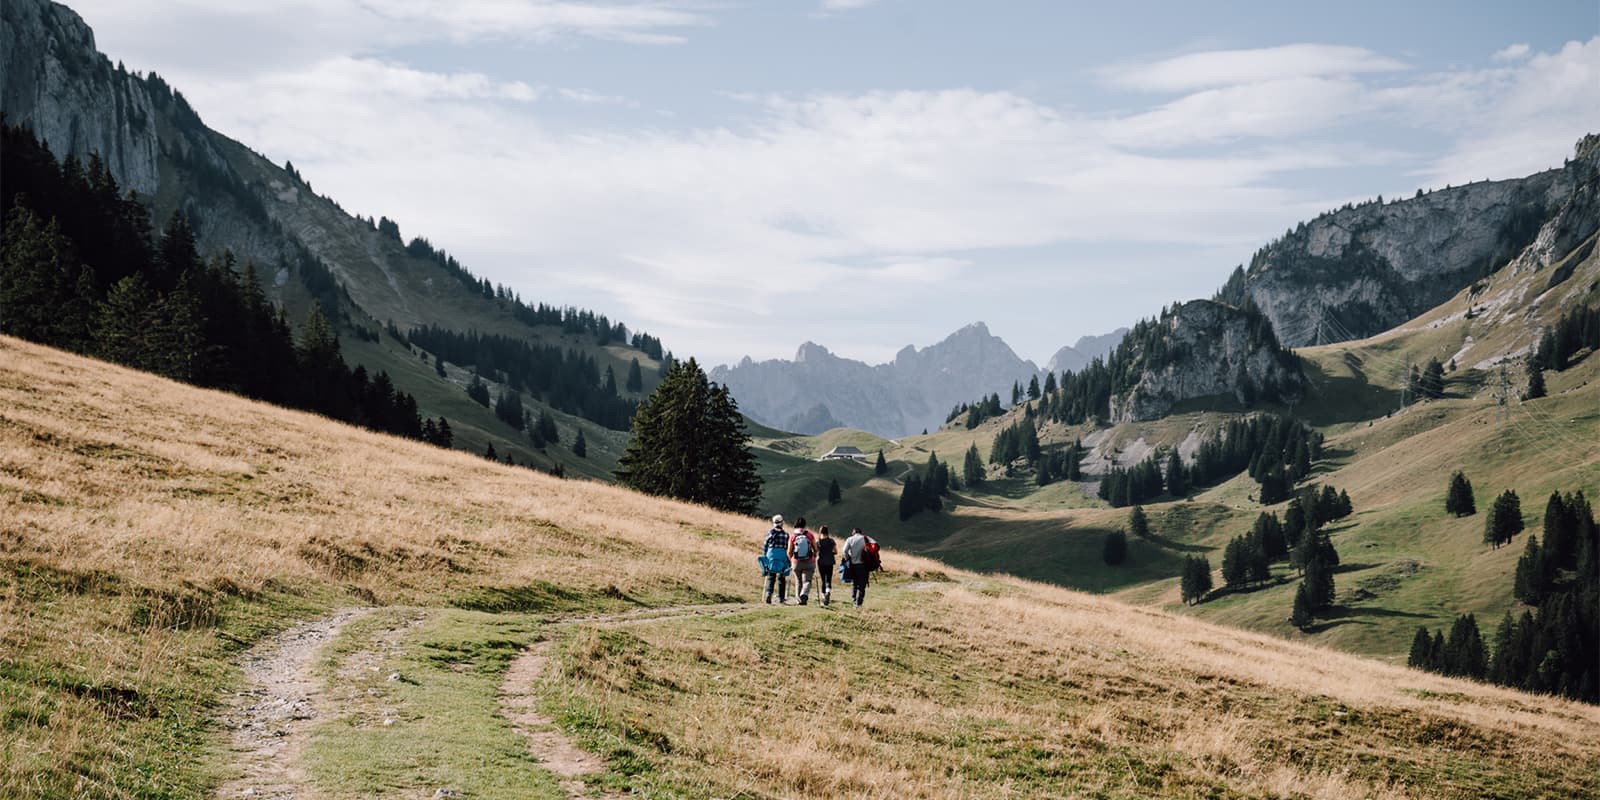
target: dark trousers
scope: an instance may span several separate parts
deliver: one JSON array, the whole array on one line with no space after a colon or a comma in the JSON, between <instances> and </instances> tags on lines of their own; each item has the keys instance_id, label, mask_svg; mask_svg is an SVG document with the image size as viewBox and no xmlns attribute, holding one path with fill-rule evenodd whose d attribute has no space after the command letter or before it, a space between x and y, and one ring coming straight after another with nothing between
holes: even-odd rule
<instances>
[{"instance_id":1,"label":"dark trousers","mask_svg":"<svg viewBox=\"0 0 1600 800\"><path fill-rule=\"evenodd\" d=\"M771 572L765 574L764 596L768 603L772 599L776 585L777 596L780 602L786 601L788 579L786 575Z\"/></svg>"},{"instance_id":2,"label":"dark trousers","mask_svg":"<svg viewBox=\"0 0 1600 800\"><path fill-rule=\"evenodd\" d=\"M849 566L852 588L852 599L855 606L863 605L870 574L870 570L864 565L857 564Z\"/></svg>"},{"instance_id":3,"label":"dark trousers","mask_svg":"<svg viewBox=\"0 0 1600 800\"><path fill-rule=\"evenodd\" d=\"M831 596L831 592L834 568L834 564L823 564L819 562L818 567L818 587L826 604Z\"/></svg>"}]
</instances>

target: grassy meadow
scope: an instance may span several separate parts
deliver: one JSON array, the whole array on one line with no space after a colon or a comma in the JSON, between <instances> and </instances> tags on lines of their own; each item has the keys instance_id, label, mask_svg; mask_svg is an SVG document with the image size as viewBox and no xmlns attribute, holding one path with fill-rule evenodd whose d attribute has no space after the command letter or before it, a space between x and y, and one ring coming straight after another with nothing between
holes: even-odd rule
<instances>
[{"instance_id":1,"label":"grassy meadow","mask_svg":"<svg viewBox=\"0 0 1600 800\"><path fill-rule=\"evenodd\" d=\"M508 663L528 644L552 642L555 666L536 689L559 728L607 762L586 789L659 797L1436 797L1569 797L1600 792L1600 709L1442 677L1020 579L976 575L891 549L865 609L743 605L721 614L616 624L574 615L754 600L760 521L645 497L597 483L553 478L176 383L0 337L0 796L205 798L240 771L218 715L241 681L239 654L271 633L347 606L377 606L324 651L317 670L335 701L300 755L310 796L417 797L448 789L472 797L565 797L559 783L521 748L496 699Z\"/></svg>"}]
</instances>

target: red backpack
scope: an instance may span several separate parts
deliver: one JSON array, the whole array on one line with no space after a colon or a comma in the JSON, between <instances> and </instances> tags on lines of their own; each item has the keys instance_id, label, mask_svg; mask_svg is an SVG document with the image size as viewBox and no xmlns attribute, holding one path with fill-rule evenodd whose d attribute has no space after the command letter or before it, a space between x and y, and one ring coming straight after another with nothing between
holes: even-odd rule
<instances>
[{"instance_id":1,"label":"red backpack","mask_svg":"<svg viewBox=\"0 0 1600 800\"><path fill-rule=\"evenodd\" d=\"M881 569L881 562L879 550L879 546L875 539L868 537L863 545L862 556L862 564L869 572L873 571L877 571Z\"/></svg>"}]
</instances>

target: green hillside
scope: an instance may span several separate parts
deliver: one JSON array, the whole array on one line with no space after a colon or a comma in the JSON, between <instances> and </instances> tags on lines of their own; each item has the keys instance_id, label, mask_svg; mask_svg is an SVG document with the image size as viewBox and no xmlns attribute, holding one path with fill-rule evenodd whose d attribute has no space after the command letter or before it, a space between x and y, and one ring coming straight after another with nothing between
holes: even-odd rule
<instances>
[{"instance_id":1,"label":"green hillside","mask_svg":"<svg viewBox=\"0 0 1600 800\"><path fill-rule=\"evenodd\" d=\"M1306 482L1329 484L1350 494L1355 514L1328 527L1342 562L1335 576L1337 599L1329 616L1303 634L1287 622L1299 577L1285 563L1274 566L1275 582L1248 592L1216 591L1212 599L1192 607L1180 603L1177 578L1184 556L1204 555L1217 570L1227 541L1247 532L1263 509L1281 515L1286 505L1260 506L1255 482L1243 475L1184 499L1165 497L1145 505L1154 535L1132 541L1126 563L1107 567L1100 552L1107 531L1126 527L1130 509L1114 509L1095 497L1095 479L1109 463L1130 464L1153 452L1190 443L1245 413L1231 398L1197 401L1168 418L1104 428L1043 424L1038 437L1046 450L1080 438L1091 451L1082 463L1086 480L1036 487L1027 468L1008 478L992 465L985 485L952 492L940 513L923 512L902 523L896 511L906 472L924 467L931 452L958 472L965 450L974 443L986 462L995 435L1022 417L1021 407L968 431L960 420L928 435L887 442L852 430L759 439L769 508L840 528L859 525L888 543L962 567L1016 575L1120 597L1215 621L1402 661L1417 626L1447 627L1457 614L1472 613L1486 626L1514 607L1511 576L1525 537L1497 550L1483 544L1483 514L1459 519L1445 514L1442 503L1450 474L1463 469L1475 486L1480 512L1505 488L1518 492L1527 526L1537 532L1549 493L1578 490L1600 497L1600 360L1585 357L1563 372L1546 372L1549 397L1523 402L1522 356L1567 309L1600 305L1600 262L1589 245L1545 270L1504 270L1402 327L1373 338L1299 350L1311 387L1297 406L1261 408L1301 418L1327 437L1323 456ZM1445 377L1443 398L1400 403L1408 370L1432 360L1458 363ZM812 460L839 443L854 444L872 455L882 446L890 468L881 478L868 469ZM843 502L827 505L826 486L833 477L841 482ZM1492 360L1505 354L1509 397L1501 406L1500 366Z\"/></svg>"}]
</instances>

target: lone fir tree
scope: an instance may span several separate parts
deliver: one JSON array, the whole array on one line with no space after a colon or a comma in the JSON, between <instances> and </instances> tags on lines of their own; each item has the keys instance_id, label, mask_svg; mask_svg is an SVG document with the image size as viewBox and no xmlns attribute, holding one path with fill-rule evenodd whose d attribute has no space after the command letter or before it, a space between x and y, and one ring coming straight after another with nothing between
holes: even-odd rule
<instances>
[{"instance_id":1,"label":"lone fir tree","mask_svg":"<svg viewBox=\"0 0 1600 800\"><path fill-rule=\"evenodd\" d=\"M1447 512L1459 517L1472 515L1476 513L1473 491L1470 483L1462 471L1457 471L1452 476L1447 495L1445 506Z\"/></svg>"},{"instance_id":2,"label":"lone fir tree","mask_svg":"<svg viewBox=\"0 0 1600 800\"><path fill-rule=\"evenodd\" d=\"M838 503L842 501L842 490L838 482L837 477L831 480L828 492L828 501L830 505Z\"/></svg>"},{"instance_id":3,"label":"lone fir tree","mask_svg":"<svg viewBox=\"0 0 1600 800\"><path fill-rule=\"evenodd\" d=\"M646 493L671 497L738 513L753 514L761 496L761 485L742 416L726 387L710 382L694 358L673 364L649 398L639 406L633 421L632 436L614 474L622 484Z\"/></svg>"}]
</instances>

